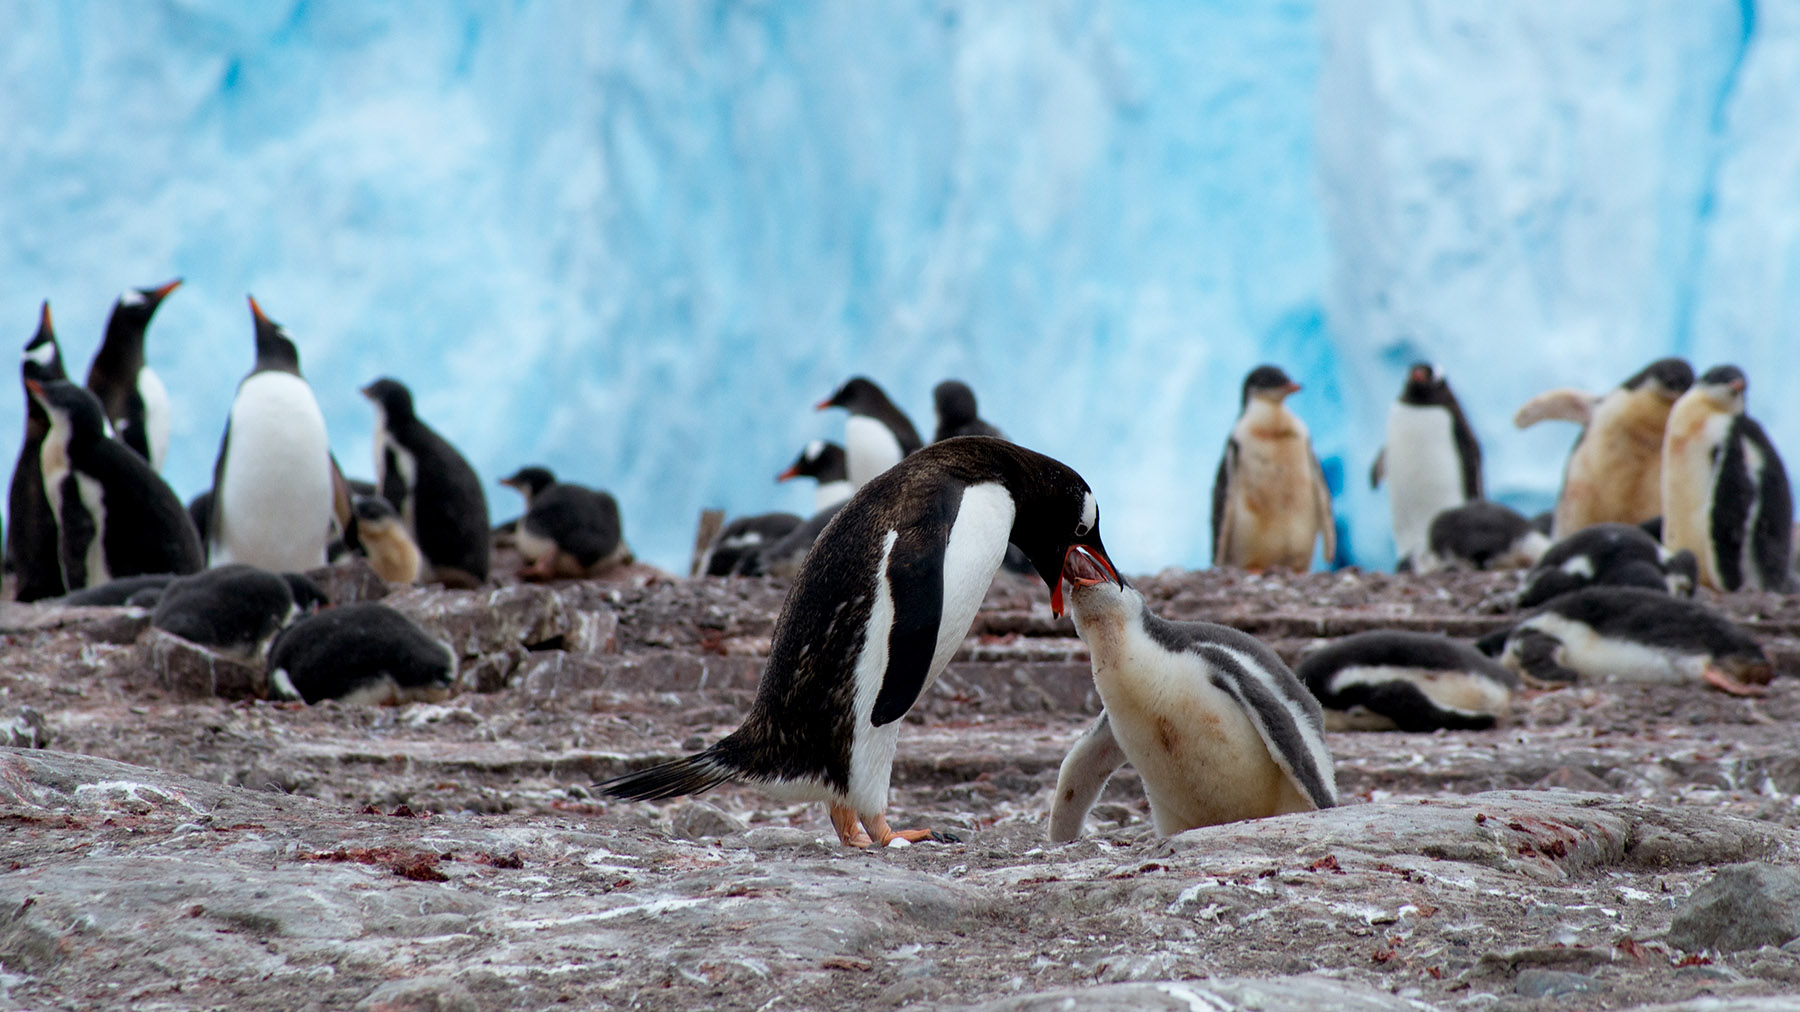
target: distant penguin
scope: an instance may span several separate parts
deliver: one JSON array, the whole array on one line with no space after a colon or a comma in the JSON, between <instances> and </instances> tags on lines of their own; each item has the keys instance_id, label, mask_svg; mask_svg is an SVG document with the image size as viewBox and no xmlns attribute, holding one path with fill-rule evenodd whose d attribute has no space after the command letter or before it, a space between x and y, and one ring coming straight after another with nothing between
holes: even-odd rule
<instances>
[{"instance_id":1,"label":"distant penguin","mask_svg":"<svg viewBox=\"0 0 1800 1012\"><path fill-rule=\"evenodd\" d=\"M1663 435L1674 402L1693 384L1693 368L1680 358L1667 358L1651 363L1613 390L1599 397L1572 390L1556 390L1540 395L1523 406L1515 417L1515 425L1521 429L1546 419L1576 421L1584 426L1565 466L1563 487L1555 509L1552 535L1557 541L1590 525L1604 522L1639 523L1663 513L1661 476Z\"/></svg>"},{"instance_id":2,"label":"distant penguin","mask_svg":"<svg viewBox=\"0 0 1800 1012\"><path fill-rule=\"evenodd\" d=\"M816 480L813 509L816 513L847 500L855 489L849 479L847 455L843 447L829 441L811 440L791 465L777 476L777 482L785 482L796 478L807 477Z\"/></svg>"},{"instance_id":3,"label":"distant penguin","mask_svg":"<svg viewBox=\"0 0 1800 1012\"><path fill-rule=\"evenodd\" d=\"M1534 565L1550 545L1550 541L1521 514L1503 505L1485 500L1475 500L1442 511L1431 519L1426 548L1412 559L1413 572L1426 573L1447 570L1473 570L1480 571L1525 568Z\"/></svg>"},{"instance_id":4,"label":"distant penguin","mask_svg":"<svg viewBox=\"0 0 1800 1012\"><path fill-rule=\"evenodd\" d=\"M699 793L727 781L750 781L778 797L829 802L833 825L844 845L865 846L930 838L930 830L892 831L884 817L900 722L961 647L1010 540L1027 552L1052 595L1052 612L1061 615L1064 562L1079 547L1097 569L1111 574L1100 539L1098 504L1081 476L1061 463L995 438L971 437L928 446L872 480L841 508L804 561L779 615L755 702L741 727L699 754L628 774L599 785L612 798L655 799Z\"/></svg>"},{"instance_id":5,"label":"distant penguin","mask_svg":"<svg viewBox=\"0 0 1800 1012\"><path fill-rule=\"evenodd\" d=\"M966 383L952 379L939 383L933 392L937 426L933 442L958 436L976 435L1006 438L1001 430L980 418L975 394Z\"/></svg>"},{"instance_id":6,"label":"distant penguin","mask_svg":"<svg viewBox=\"0 0 1800 1012\"><path fill-rule=\"evenodd\" d=\"M160 573L189 574L203 567L197 535L180 501L144 458L107 436L101 404L90 392L65 380L42 383L31 379L26 386L51 422L39 452L45 491L55 518L58 550L64 586L75 591L121 577Z\"/></svg>"},{"instance_id":7,"label":"distant penguin","mask_svg":"<svg viewBox=\"0 0 1800 1012\"><path fill-rule=\"evenodd\" d=\"M145 595L160 597L161 590L178 577L170 573L162 573L120 578L49 600L44 603L75 607L115 607L132 605L149 598Z\"/></svg>"},{"instance_id":8,"label":"distant penguin","mask_svg":"<svg viewBox=\"0 0 1800 1012\"><path fill-rule=\"evenodd\" d=\"M360 705L395 704L414 701L437 702L449 697L457 675L456 655L449 645L435 638L399 612L380 603L362 602L335 607L294 622L278 633L267 654L271 696L313 704L329 698Z\"/></svg>"},{"instance_id":9,"label":"distant penguin","mask_svg":"<svg viewBox=\"0 0 1800 1012\"><path fill-rule=\"evenodd\" d=\"M1294 671L1324 707L1325 727L1330 730L1397 730L1410 732L1489 729L1508 713L1513 694L1521 688L1517 675L1472 647L1440 635L1384 630L1350 635L1304 655Z\"/></svg>"},{"instance_id":10,"label":"distant penguin","mask_svg":"<svg viewBox=\"0 0 1800 1012\"><path fill-rule=\"evenodd\" d=\"M910 420L895 406L882 389L870 380L859 376L849 380L831 396L816 406L818 410L836 407L849 411L845 429L848 477L852 487L858 488L908 455L920 449L923 444Z\"/></svg>"},{"instance_id":11,"label":"distant penguin","mask_svg":"<svg viewBox=\"0 0 1800 1012\"><path fill-rule=\"evenodd\" d=\"M1709 370L1678 400L1669 418L1662 462L1663 542L1671 549L1692 551L1698 560L1700 581L1713 589L1786 591L1791 585L1793 498L1784 464L1762 427L1745 413L1746 378L1736 366L1722 365Z\"/></svg>"},{"instance_id":12,"label":"distant penguin","mask_svg":"<svg viewBox=\"0 0 1800 1012\"><path fill-rule=\"evenodd\" d=\"M296 602L292 583L283 575L242 564L233 564L174 579L162 591L152 615L151 625L189 641L245 661L259 662L268 645L281 628L302 614L312 602Z\"/></svg>"},{"instance_id":13,"label":"distant penguin","mask_svg":"<svg viewBox=\"0 0 1800 1012\"><path fill-rule=\"evenodd\" d=\"M9 487L8 524L5 533L5 558L17 576L16 597L21 603L59 596L69 589L63 581L55 513L46 494L41 463L41 449L50 425L48 416L26 388L23 393L26 407L22 444ZM67 379L52 325L51 310L47 301L42 306L37 331L23 349L20 366L22 384L34 381L46 384Z\"/></svg>"},{"instance_id":14,"label":"distant penguin","mask_svg":"<svg viewBox=\"0 0 1800 1012\"><path fill-rule=\"evenodd\" d=\"M1733 695L1762 695L1774 672L1758 643L1716 610L1695 601L1639 587L1596 586L1559 596L1504 634L1499 660L1534 685L1549 686L1608 681L1676 684L1705 682Z\"/></svg>"},{"instance_id":15,"label":"distant penguin","mask_svg":"<svg viewBox=\"0 0 1800 1012\"><path fill-rule=\"evenodd\" d=\"M1333 762L1324 738L1320 705L1272 650L1253 637L1228 627L1202 622L1168 622L1148 610L1141 595L1076 548L1065 567L1075 628L1090 649L1093 678L1104 708L1099 718L1071 749L1060 769L1050 817L1049 839L1061 843L1080 836L1082 820L1112 772L1127 760L1139 772L1157 833L1166 836L1203 826L1331 807L1337 802Z\"/></svg>"},{"instance_id":16,"label":"distant penguin","mask_svg":"<svg viewBox=\"0 0 1800 1012\"><path fill-rule=\"evenodd\" d=\"M428 564L423 579L456 588L471 589L486 581L489 573L491 537L486 499L475 471L450 443L416 416L411 392L398 381L382 377L361 390L376 407L375 475L382 494L399 513Z\"/></svg>"},{"instance_id":17,"label":"distant penguin","mask_svg":"<svg viewBox=\"0 0 1800 1012\"><path fill-rule=\"evenodd\" d=\"M357 496L354 501L351 526L346 540L350 547L360 548L375 573L388 583L411 584L419 582L424 571L423 554L388 500L378 496Z\"/></svg>"},{"instance_id":18,"label":"distant penguin","mask_svg":"<svg viewBox=\"0 0 1800 1012\"><path fill-rule=\"evenodd\" d=\"M742 556L732 571L733 575L752 576L770 576L789 580L797 575L809 551L834 517L846 505L844 500L820 510L783 536Z\"/></svg>"},{"instance_id":19,"label":"distant penguin","mask_svg":"<svg viewBox=\"0 0 1800 1012\"><path fill-rule=\"evenodd\" d=\"M1243 386L1241 413L1229 438L1215 478L1212 515L1213 565L1260 569L1280 566L1303 573L1310 568L1315 540L1323 537L1325 561L1329 564L1335 556L1335 528L1329 490L1311 446L1307 426L1283 404L1287 397L1301 388L1278 367L1264 364L1248 374Z\"/></svg>"},{"instance_id":20,"label":"distant penguin","mask_svg":"<svg viewBox=\"0 0 1800 1012\"><path fill-rule=\"evenodd\" d=\"M526 467L500 482L519 491L526 499L526 513L519 520L516 536L518 548L528 563L518 574L527 581L592 577L633 561L633 554L624 539L618 503L610 494L558 481L550 470L540 467Z\"/></svg>"},{"instance_id":21,"label":"distant penguin","mask_svg":"<svg viewBox=\"0 0 1800 1012\"><path fill-rule=\"evenodd\" d=\"M145 360L145 335L152 317L163 300L183 282L177 279L155 288L128 289L115 301L101 345L92 362L86 380L87 388L99 397L116 438L148 460L154 469L160 472L166 457L171 428L169 400L164 384Z\"/></svg>"},{"instance_id":22,"label":"distant penguin","mask_svg":"<svg viewBox=\"0 0 1800 1012\"><path fill-rule=\"evenodd\" d=\"M736 518L722 528L708 547L698 568L701 575L724 576L733 574L749 555L780 540L804 522L800 516L791 513L775 512Z\"/></svg>"},{"instance_id":23,"label":"distant penguin","mask_svg":"<svg viewBox=\"0 0 1800 1012\"><path fill-rule=\"evenodd\" d=\"M1385 443L1371 471L1371 488L1387 480L1390 512L1396 554L1405 569L1405 560L1427 550L1430 522L1443 511L1482 497L1481 455L1477 441L1440 369L1423 362L1412 365L1401 393L1389 409Z\"/></svg>"},{"instance_id":24,"label":"distant penguin","mask_svg":"<svg viewBox=\"0 0 1800 1012\"><path fill-rule=\"evenodd\" d=\"M281 327L266 318L252 297L250 304L255 329L256 362L238 388L215 466L208 560L213 567L240 561L276 572L305 570L323 565L335 515L334 467L330 454L324 420L310 387L301 376L298 350Z\"/></svg>"},{"instance_id":25,"label":"distant penguin","mask_svg":"<svg viewBox=\"0 0 1800 1012\"><path fill-rule=\"evenodd\" d=\"M1588 527L1550 546L1529 574L1517 600L1520 608L1532 608L1563 594L1597 585L1645 587L1679 596L1692 596L1699 576L1694 554L1686 549L1674 553L1651 537L1640 525L1605 523Z\"/></svg>"}]
</instances>

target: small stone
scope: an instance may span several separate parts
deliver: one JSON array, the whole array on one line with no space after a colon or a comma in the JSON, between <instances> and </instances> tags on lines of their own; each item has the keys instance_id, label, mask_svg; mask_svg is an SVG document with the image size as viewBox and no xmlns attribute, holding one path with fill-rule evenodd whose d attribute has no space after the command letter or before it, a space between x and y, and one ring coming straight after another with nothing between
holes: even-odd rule
<instances>
[{"instance_id":1,"label":"small stone","mask_svg":"<svg viewBox=\"0 0 1800 1012\"><path fill-rule=\"evenodd\" d=\"M675 810L671 817L671 832L677 837L690 840L712 839L745 832L745 826L741 821L709 803L698 801L689 801Z\"/></svg>"},{"instance_id":2,"label":"small stone","mask_svg":"<svg viewBox=\"0 0 1800 1012\"><path fill-rule=\"evenodd\" d=\"M743 832L741 837L747 847L753 851L762 852L798 848L812 845L819 840L818 834L794 827L776 826L766 826L753 828Z\"/></svg>"},{"instance_id":3,"label":"small stone","mask_svg":"<svg viewBox=\"0 0 1800 1012\"><path fill-rule=\"evenodd\" d=\"M428 976L390 982L380 986L355 1007L358 1012L477 1012L477 1005L472 995L465 987L448 977Z\"/></svg>"},{"instance_id":4,"label":"small stone","mask_svg":"<svg viewBox=\"0 0 1800 1012\"><path fill-rule=\"evenodd\" d=\"M1780 946L1800 937L1800 870L1759 863L1728 865L1677 907L1667 938L1671 944L1690 952L1708 949L1730 953L1768 945Z\"/></svg>"},{"instance_id":5,"label":"small stone","mask_svg":"<svg viewBox=\"0 0 1800 1012\"><path fill-rule=\"evenodd\" d=\"M1514 993L1527 998L1539 998L1554 997L1602 990L1604 985L1587 975L1566 971L1536 969L1527 969L1519 972L1514 983Z\"/></svg>"}]
</instances>

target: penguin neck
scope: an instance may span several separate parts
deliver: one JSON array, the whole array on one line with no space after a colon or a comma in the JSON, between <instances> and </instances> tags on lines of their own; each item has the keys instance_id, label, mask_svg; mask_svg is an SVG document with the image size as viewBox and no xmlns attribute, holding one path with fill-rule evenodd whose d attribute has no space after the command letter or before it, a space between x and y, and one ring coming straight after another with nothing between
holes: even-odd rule
<instances>
[{"instance_id":1,"label":"penguin neck","mask_svg":"<svg viewBox=\"0 0 1800 1012\"><path fill-rule=\"evenodd\" d=\"M1072 617L1078 633L1097 660L1123 648L1134 635L1141 634L1145 612L1142 594L1134 588L1107 582L1072 589L1069 596Z\"/></svg>"},{"instance_id":2,"label":"penguin neck","mask_svg":"<svg viewBox=\"0 0 1800 1012\"><path fill-rule=\"evenodd\" d=\"M142 368L145 362L144 347L146 327L121 318L116 311L109 321L105 336L90 369L90 375L107 374L122 378L129 378Z\"/></svg>"},{"instance_id":3,"label":"penguin neck","mask_svg":"<svg viewBox=\"0 0 1800 1012\"><path fill-rule=\"evenodd\" d=\"M820 481L815 488L814 497L814 513L816 514L837 505L851 497L855 490L847 478L828 481Z\"/></svg>"},{"instance_id":4,"label":"penguin neck","mask_svg":"<svg viewBox=\"0 0 1800 1012\"><path fill-rule=\"evenodd\" d=\"M1258 436L1264 438L1288 438L1306 435L1305 427L1293 413L1286 408L1284 402L1253 396L1246 405L1240 422Z\"/></svg>"}]
</instances>

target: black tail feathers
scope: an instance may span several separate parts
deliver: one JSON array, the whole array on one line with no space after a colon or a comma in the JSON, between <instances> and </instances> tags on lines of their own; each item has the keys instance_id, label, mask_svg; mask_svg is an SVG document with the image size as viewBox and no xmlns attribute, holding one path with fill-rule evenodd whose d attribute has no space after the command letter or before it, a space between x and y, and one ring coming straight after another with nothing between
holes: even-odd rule
<instances>
[{"instance_id":1,"label":"black tail feathers","mask_svg":"<svg viewBox=\"0 0 1800 1012\"><path fill-rule=\"evenodd\" d=\"M716 751L708 750L695 755L625 774L596 785L595 790L612 797L633 800L656 800L702 793L740 775Z\"/></svg>"}]
</instances>

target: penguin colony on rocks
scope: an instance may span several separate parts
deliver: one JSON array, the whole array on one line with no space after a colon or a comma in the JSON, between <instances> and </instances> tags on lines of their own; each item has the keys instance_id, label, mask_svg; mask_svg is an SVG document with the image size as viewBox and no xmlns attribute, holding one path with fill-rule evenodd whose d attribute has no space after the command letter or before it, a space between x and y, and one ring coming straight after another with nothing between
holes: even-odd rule
<instances>
[{"instance_id":1,"label":"penguin colony on rocks","mask_svg":"<svg viewBox=\"0 0 1800 1012\"><path fill-rule=\"evenodd\" d=\"M1003 564L1041 579L1056 617L1067 599L1103 709L1064 759L1048 817L1051 840L1073 840L1110 775L1127 762L1139 771L1157 832L1317 810L1338 803L1326 730L1480 731L1504 723L1516 695L1581 682L1663 682L1759 695L1775 673L1759 644L1693 593L1794 589L1793 495L1777 448L1746 410L1747 377L1731 365L1696 375L1681 359L1662 359L1605 394L1552 390L1519 409L1517 426L1562 419L1580 425L1554 512L1535 522L1485 497L1479 443L1442 370L1422 361L1408 367L1371 470L1371 485L1385 486L1400 570L1522 568L1517 621L1476 643L1385 630L1314 644L1292 669L1262 642L1227 626L1162 620L1112 564L1101 541L1099 497L1064 463L1011 442L981 414L969 384L947 379L932 392L937 424L930 446L881 387L854 376L817 406L846 410L842 444L815 439L776 478L815 481L811 515L776 512L733 519L699 553L697 573L791 578L755 700L737 729L694 755L613 778L599 788L617 799L664 799L741 781L783 798L823 801L842 843L860 848L943 838L927 827L891 828L886 809L900 725L961 647L994 575ZM403 382L383 376L362 389L374 410L373 481L348 479L338 467L295 340L250 301L254 356L225 421L212 484L184 506L157 472L169 449L169 394L146 360L147 329L180 281L121 294L83 388L68 381L47 303L20 360L27 425L9 490L6 563L18 600L148 608L156 629L264 669L270 698L384 703L442 699L457 688L457 652L398 611L370 602L334 606L304 572L343 551L359 552L385 581L473 588L491 584L494 540L482 485L462 455L427 422ZM1244 377L1240 409L1217 465L1210 520L1215 565L1298 571L1337 556L1331 492L1306 425L1288 402L1300 388L1279 366L1261 365ZM632 561L614 497L531 465L501 481L524 495L524 515L503 529L524 560L521 580L591 578Z\"/></svg>"}]
</instances>

